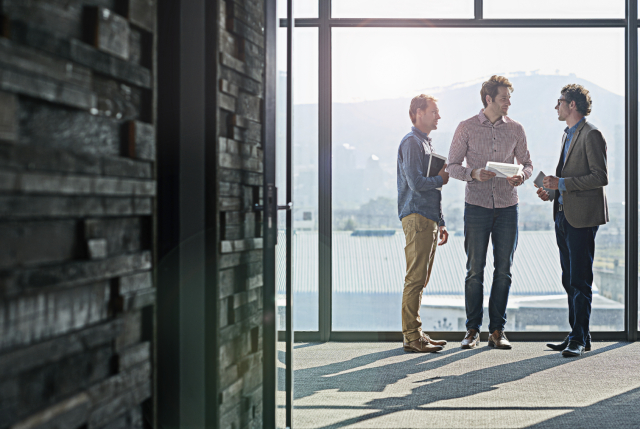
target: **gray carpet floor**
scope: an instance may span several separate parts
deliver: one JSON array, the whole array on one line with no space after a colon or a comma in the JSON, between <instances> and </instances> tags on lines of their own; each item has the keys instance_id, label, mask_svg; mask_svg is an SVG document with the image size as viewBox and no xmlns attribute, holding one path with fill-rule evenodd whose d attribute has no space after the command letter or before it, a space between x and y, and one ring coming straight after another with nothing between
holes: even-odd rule
<instances>
[{"instance_id":1,"label":"gray carpet floor","mask_svg":"<svg viewBox=\"0 0 640 429\"><path fill-rule=\"evenodd\" d=\"M450 343L442 352L430 354L404 353L400 343L314 343L294 344L294 428L322 428L343 427L366 428L547 428L565 427L578 428L640 428L640 343L608 342L595 342L591 351L578 358L566 358L537 342L515 342L512 350L497 350L489 348L484 341L480 347L472 350L461 350L458 343ZM278 419L284 428L284 344L279 352L279 396Z\"/></svg>"}]
</instances>

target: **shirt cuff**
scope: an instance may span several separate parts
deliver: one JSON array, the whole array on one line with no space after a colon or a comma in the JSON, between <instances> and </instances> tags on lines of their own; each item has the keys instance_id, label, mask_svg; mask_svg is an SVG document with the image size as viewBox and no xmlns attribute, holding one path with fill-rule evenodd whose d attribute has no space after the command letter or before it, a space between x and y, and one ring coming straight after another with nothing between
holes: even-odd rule
<instances>
[{"instance_id":1,"label":"shirt cuff","mask_svg":"<svg viewBox=\"0 0 640 429\"><path fill-rule=\"evenodd\" d=\"M466 181L468 181L470 182L474 180L472 177L472 173L474 169L472 168L466 168Z\"/></svg>"},{"instance_id":2,"label":"shirt cuff","mask_svg":"<svg viewBox=\"0 0 640 429\"><path fill-rule=\"evenodd\" d=\"M559 178L558 188L560 192L566 192L565 179L563 178Z\"/></svg>"}]
</instances>

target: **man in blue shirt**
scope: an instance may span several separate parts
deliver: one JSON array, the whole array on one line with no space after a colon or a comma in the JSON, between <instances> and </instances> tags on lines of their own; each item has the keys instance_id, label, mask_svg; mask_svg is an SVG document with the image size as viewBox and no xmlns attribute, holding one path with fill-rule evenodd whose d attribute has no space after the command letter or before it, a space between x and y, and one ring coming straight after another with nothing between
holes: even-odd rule
<instances>
[{"instance_id":1,"label":"man in blue shirt","mask_svg":"<svg viewBox=\"0 0 640 429\"><path fill-rule=\"evenodd\" d=\"M422 331L422 325L419 313L423 292L429 280L437 245L444 245L448 239L448 235L442 214L441 201L441 188L448 183L449 175L445 170L446 163L434 177L427 177L430 154L434 151L429 133L436 129L440 117L436 99L432 96L422 94L413 98L410 105L409 116L414 126L402 140L399 147L397 161L398 210L406 240L405 254L406 260L406 273L403 292L402 311L403 346L405 351L414 352L435 352L443 349L447 341L435 341ZM438 234L441 241L438 243Z\"/></svg>"},{"instance_id":2,"label":"man in blue shirt","mask_svg":"<svg viewBox=\"0 0 640 429\"><path fill-rule=\"evenodd\" d=\"M598 228L609 220L606 194L604 187L608 184L607 155L607 147L602 132L584 118L591 113L591 97L588 90L576 83L564 87L561 91L561 96L556 106L559 120L567 123L555 176L546 176L543 181L544 187L555 193L554 210L555 229L562 270L562 282L568 297L570 333L564 341L557 344L551 343L546 346L561 352L566 357L578 356L592 347L589 326L592 301L593 265L595 250L595 239ZM545 201L550 200L547 192L540 188L537 192L539 197Z\"/></svg>"}]
</instances>

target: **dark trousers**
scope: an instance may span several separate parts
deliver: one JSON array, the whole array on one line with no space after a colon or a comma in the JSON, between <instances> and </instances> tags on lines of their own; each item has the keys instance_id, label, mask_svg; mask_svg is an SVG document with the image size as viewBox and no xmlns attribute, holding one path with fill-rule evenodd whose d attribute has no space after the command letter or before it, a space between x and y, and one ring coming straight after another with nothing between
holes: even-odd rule
<instances>
[{"instance_id":1,"label":"dark trousers","mask_svg":"<svg viewBox=\"0 0 640 429\"><path fill-rule=\"evenodd\" d=\"M568 337L570 341L575 341L584 346L590 334L589 326L592 303L593 265L595 249L595 239L598 227L573 228L566 219L564 212L560 211L556 215L555 226L557 244L559 249L562 272L562 283L567 293L569 313L569 323L572 330Z\"/></svg>"},{"instance_id":2,"label":"dark trousers","mask_svg":"<svg viewBox=\"0 0 640 429\"><path fill-rule=\"evenodd\" d=\"M512 280L511 269L518 239L518 205L504 208L496 208L490 209L465 203L464 221L465 249L467 256L467 273L465 281L465 303L467 319L466 324L467 329L480 329L483 317L484 277L488 246L490 237L493 245L494 267L494 272L489 301L489 333L498 330L503 331L506 323L506 311L509 293Z\"/></svg>"}]
</instances>

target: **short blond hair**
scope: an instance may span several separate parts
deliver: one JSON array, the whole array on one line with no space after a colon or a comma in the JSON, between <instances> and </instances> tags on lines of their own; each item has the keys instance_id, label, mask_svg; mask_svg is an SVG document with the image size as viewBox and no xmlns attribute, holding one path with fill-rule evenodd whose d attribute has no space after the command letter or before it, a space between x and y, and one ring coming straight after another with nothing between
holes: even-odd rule
<instances>
[{"instance_id":1,"label":"short blond hair","mask_svg":"<svg viewBox=\"0 0 640 429\"><path fill-rule=\"evenodd\" d=\"M506 77L495 75L493 75L489 80L483 83L480 93L483 104L485 108L489 105L486 100L486 95L490 95L492 102L498 94L499 87L507 87L510 93L514 91L513 87L511 83Z\"/></svg>"},{"instance_id":2,"label":"short blond hair","mask_svg":"<svg viewBox=\"0 0 640 429\"><path fill-rule=\"evenodd\" d=\"M439 101L433 95L420 94L412 99L410 104L409 115L411 120L413 124L415 124L418 108L423 110L427 108L429 101L435 102Z\"/></svg>"}]
</instances>

